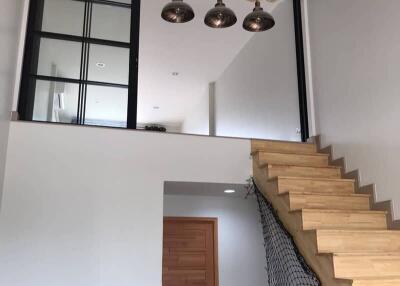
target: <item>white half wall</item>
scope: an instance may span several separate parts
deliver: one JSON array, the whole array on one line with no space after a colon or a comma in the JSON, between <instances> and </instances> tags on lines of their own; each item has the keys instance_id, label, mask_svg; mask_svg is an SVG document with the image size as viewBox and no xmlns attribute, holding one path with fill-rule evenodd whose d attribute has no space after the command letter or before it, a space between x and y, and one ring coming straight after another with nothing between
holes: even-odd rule
<instances>
[{"instance_id":1,"label":"white half wall","mask_svg":"<svg viewBox=\"0 0 400 286\"><path fill-rule=\"evenodd\" d=\"M360 169L362 184L376 183L379 200L395 200L395 217L400 220L400 177L398 173L400 158L400 83L399 79L400 71L400 19L399 15L400 1L396 0L377 1L373 0L308 0L310 37L316 113L317 131L322 134L324 145L333 144L335 157L345 156L348 170Z\"/></svg>"},{"instance_id":2,"label":"white half wall","mask_svg":"<svg viewBox=\"0 0 400 286\"><path fill-rule=\"evenodd\" d=\"M5 167L9 127L10 115L12 107L13 94L16 70L17 56L17 52L22 15L22 0L2 0L0 12L0 94L0 202L2 192Z\"/></svg>"},{"instance_id":3,"label":"white half wall","mask_svg":"<svg viewBox=\"0 0 400 286\"><path fill-rule=\"evenodd\" d=\"M219 272L219 286L241 286L245 285L258 286L264 286L268 285L267 274L265 267L266 263L262 229L260 222L260 216L256 200L253 198L246 200L242 198L216 197L181 195L166 195L164 198L164 216L193 217L209 217L218 218L218 238Z\"/></svg>"},{"instance_id":4,"label":"white half wall","mask_svg":"<svg viewBox=\"0 0 400 286\"><path fill-rule=\"evenodd\" d=\"M161 286L162 258L163 193L164 181L207 182L243 184L251 173L250 144L249 140L228 139L122 130L19 122L11 122L6 174L0 222L0 285L15 286L129 286L136 285Z\"/></svg>"},{"instance_id":5,"label":"white half wall","mask_svg":"<svg viewBox=\"0 0 400 286\"><path fill-rule=\"evenodd\" d=\"M299 114L298 91L293 14L293 3L289 0L284 0L272 11L276 24L274 28L265 32L255 34L240 52L216 83L215 108L216 136L231 136L249 138L263 138L283 140L301 141L301 136L295 130L300 127Z\"/></svg>"}]
</instances>

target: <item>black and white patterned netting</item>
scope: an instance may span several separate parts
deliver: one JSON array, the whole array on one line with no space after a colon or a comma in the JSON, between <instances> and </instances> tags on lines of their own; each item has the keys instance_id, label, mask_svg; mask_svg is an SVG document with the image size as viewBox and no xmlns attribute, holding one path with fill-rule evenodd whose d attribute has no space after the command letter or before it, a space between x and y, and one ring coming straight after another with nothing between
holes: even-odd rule
<instances>
[{"instance_id":1,"label":"black and white patterned netting","mask_svg":"<svg viewBox=\"0 0 400 286\"><path fill-rule=\"evenodd\" d=\"M291 236L282 224L271 204L261 193L253 183L254 192L256 195L261 216L265 244L266 258L267 263L266 267L268 278L269 286L319 286L321 285L316 275L306 263L304 259L299 252Z\"/></svg>"}]
</instances>

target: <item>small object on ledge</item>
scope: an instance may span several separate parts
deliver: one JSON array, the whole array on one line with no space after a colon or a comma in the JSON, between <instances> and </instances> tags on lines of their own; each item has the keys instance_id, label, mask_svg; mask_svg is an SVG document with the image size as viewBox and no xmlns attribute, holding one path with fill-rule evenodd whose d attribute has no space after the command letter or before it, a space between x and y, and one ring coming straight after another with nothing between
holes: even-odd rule
<instances>
[{"instance_id":1,"label":"small object on ledge","mask_svg":"<svg viewBox=\"0 0 400 286\"><path fill-rule=\"evenodd\" d=\"M145 130L148 131L164 132L166 132L167 131L165 127L162 126L152 125L147 126L149 125L145 126Z\"/></svg>"}]
</instances>

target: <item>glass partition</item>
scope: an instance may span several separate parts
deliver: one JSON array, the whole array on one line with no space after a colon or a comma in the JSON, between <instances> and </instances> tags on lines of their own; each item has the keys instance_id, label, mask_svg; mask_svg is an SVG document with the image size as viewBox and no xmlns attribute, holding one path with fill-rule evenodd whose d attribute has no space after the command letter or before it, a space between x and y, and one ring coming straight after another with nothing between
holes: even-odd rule
<instances>
[{"instance_id":1,"label":"glass partition","mask_svg":"<svg viewBox=\"0 0 400 286\"><path fill-rule=\"evenodd\" d=\"M30 3L29 19L24 64L20 95L19 111L21 119L37 121L126 128L127 124L129 100L133 107L136 103L136 91L130 84L136 73L134 67L137 63L136 49L138 38L133 36L132 29L139 29L137 21L132 21L131 15L139 13L139 5L138 1L70 0L37 0ZM134 28L130 27L132 22L136 24Z\"/></svg>"},{"instance_id":2,"label":"glass partition","mask_svg":"<svg viewBox=\"0 0 400 286\"><path fill-rule=\"evenodd\" d=\"M238 20L233 26L224 28L212 28L204 24L205 15L215 5L216 1L184 1L192 7L195 14L194 19L186 23L169 23L160 17L161 8L170 1L163 1L142 1L141 10L140 48L138 92L138 126L157 126L165 128L167 132L220 136L252 138L262 138L299 141L301 137L300 131L299 96L298 87L293 0L286 0L271 2L261 1L261 6L275 18L275 26L267 31L254 33L243 29L244 18L254 9L254 3L247 1L223 1L235 14Z\"/></svg>"},{"instance_id":3,"label":"glass partition","mask_svg":"<svg viewBox=\"0 0 400 286\"><path fill-rule=\"evenodd\" d=\"M161 14L163 8L170 0L139 1L123 0L31 0L19 106L20 119L27 120L150 130L166 132L218 136L288 140L300 141L302 129L304 140L308 126L304 120L307 116L305 96L305 77L301 67L301 18L299 0L261 1L261 7L273 17L275 24L272 28L261 32L249 32L252 23L247 20L255 5L250 1L223 1L231 10L230 18L236 17L236 23L227 28L211 28L219 22L205 18L215 1L184 1L194 10L194 18L184 23L171 23L164 20Z\"/></svg>"}]
</instances>

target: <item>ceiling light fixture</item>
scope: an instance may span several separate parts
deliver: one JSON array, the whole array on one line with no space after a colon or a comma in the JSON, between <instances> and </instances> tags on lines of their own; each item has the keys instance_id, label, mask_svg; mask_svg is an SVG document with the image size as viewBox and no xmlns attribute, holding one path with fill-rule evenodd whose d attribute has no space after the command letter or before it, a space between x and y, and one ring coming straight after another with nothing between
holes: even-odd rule
<instances>
[{"instance_id":1,"label":"ceiling light fixture","mask_svg":"<svg viewBox=\"0 0 400 286\"><path fill-rule=\"evenodd\" d=\"M195 16L194 12L190 5L187 5L189 4L183 2L183 0L172 0L172 2L168 3L163 9L161 15L161 16L165 21L173 23L185 23L191 21Z\"/></svg>"},{"instance_id":2,"label":"ceiling light fixture","mask_svg":"<svg viewBox=\"0 0 400 286\"><path fill-rule=\"evenodd\" d=\"M230 190L225 190L224 193L228 194L232 194L236 192L237 191L233 190L229 189Z\"/></svg>"},{"instance_id":3,"label":"ceiling light fixture","mask_svg":"<svg viewBox=\"0 0 400 286\"><path fill-rule=\"evenodd\" d=\"M270 29L275 25L275 21L272 15L264 11L260 4L260 0L256 0L255 5L253 12L252 12L245 17L243 24L243 28L248 31L253 32L260 32L265 31Z\"/></svg>"},{"instance_id":4,"label":"ceiling light fixture","mask_svg":"<svg viewBox=\"0 0 400 286\"><path fill-rule=\"evenodd\" d=\"M208 11L208 12L205 17L204 21L206 25L212 28L225 28L233 26L237 21L237 18L233 10L232 10L225 5L222 0L217 0L215 7Z\"/></svg>"}]
</instances>

